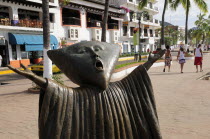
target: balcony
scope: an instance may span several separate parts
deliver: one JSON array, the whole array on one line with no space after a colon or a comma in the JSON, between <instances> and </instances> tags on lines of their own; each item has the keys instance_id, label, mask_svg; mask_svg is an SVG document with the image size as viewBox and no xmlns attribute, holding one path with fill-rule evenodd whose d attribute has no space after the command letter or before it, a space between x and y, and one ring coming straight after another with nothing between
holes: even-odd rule
<instances>
[{"instance_id":1,"label":"balcony","mask_svg":"<svg viewBox=\"0 0 210 139\"><path fill-rule=\"evenodd\" d=\"M75 17L63 17L63 22L62 20L63 24L64 25L76 25L80 26L80 19Z\"/></svg>"},{"instance_id":2,"label":"balcony","mask_svg":"<svg viewBox=\"0 0 210 139\"><path fill-rule=\"evenodd\" d=\"M96 20L89 20L91 21L87 22L87 27L97 27L101 28L102 26L102 21Z\"/></svg>"},{"instance_id":3,"label":"balcony","mask_svg":"<svg viewBox=\"0 0 210 139\"><path fill-rule=\"evenodd\" d=\"M30 20L26 19L20 20L12 20L8 18L3 18L1 19L0 20L0 25L7 26L12 26L27 27L38 28L42 28L42 22L38 20Z\"/></svg>"},{"instance_id":4,"label":"balcony","mask_svg":"<svg viewBox=\"0 0 210 139\"><path fill-rule=\"evenodd\" d=\"M118 24L116 23L108 23L108 29L119 29Z\"/></svg>"},{"instance_id":5,"label":"balcony","mask_svg":"<svg viewBox=\"0 0 210 139\"><path fill-rule=\"evenodd\" d=\"M5 26L20 27L35 28L39 29L43 28L42 23L42 21L36 20L30 20L26 19L18 20L12 20L8 18L2 18L4 19L0 19L0 26ZM54 23L51 23L50 21L50 29L54 29Z\"/></svg>"}]
</instances>

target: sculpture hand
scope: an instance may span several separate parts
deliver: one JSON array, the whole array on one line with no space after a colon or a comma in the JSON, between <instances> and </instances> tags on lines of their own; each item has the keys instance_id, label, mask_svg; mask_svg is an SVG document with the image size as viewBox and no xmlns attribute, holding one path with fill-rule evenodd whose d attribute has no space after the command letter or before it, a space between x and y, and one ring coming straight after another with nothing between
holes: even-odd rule
<instances>
[{"instance_id":1,"label":"sculpture hand","mask_svg":"<svg viewBox=\"0 0 210 139\"><path fill-rule=\"evenodd\" d=\"M148 61L152 63L153 64L155 62L165 54L165 50L161 50L156 54L149 54L149 56Z\"/></svg>"},{"instance_id":2,"label":"sculpture hand","mask_svg":"<svg viewBox=\"0 0 210 139\"><path fill-rule=\"evenodd\" d=\"M156 54L149 54L149 56L148 61L143 64L143 65L146 69L147 70L151 69L150 68L153 64L154 63L165 54L165 50L161 50Z\"/></svg>"},{"instance_id":3,"label":"sculpture hand","mask_svg":"<svg viewBox=\"0 0 210 139\"><path fill-rule=\"evenodd\" d=\"M43 78L36 75L31 71L28 69L22 64L21 63L21 67L25 70L22 70L15 68L10 65L7 65L8 68L21 75L31 80L41 87L43 89L47 88L46 87L46 80Z\"/></svg>"}]
</instances>

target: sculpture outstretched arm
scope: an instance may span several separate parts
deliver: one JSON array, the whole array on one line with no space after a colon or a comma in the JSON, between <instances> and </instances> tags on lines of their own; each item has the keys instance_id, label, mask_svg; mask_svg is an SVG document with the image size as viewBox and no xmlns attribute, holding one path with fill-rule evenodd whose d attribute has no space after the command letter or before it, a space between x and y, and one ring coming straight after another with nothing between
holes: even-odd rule
<instances>
[{"instance_id":1,"label":"sculpture outstretched arm","mask_svg":"<svg viewBox=\"0 0 210 139\"><path fill-rule=\"evenodd\" d=\"M146 69L147 70L151 69L150 68L153 64L154 63L165 54L165 50L161 50L156 54L149 54L149 56L148 61L143 64L143 65Z\"/></svg>"},{"instance_id":2,"label":"sculpture outstretched arm","mask_svg":"<svg viewBox=\"0 0 210 139\"><path fill-rule=\"evenodd\" d=\"M10 65L7 65L8 68L21 75L29 79L35 83L43 89L45 90L46 88L47 83L46 79L43 78L38 76L28 69L22 64L21 65L21 66L24 70L23 71L19 69L15 68Z\"/></svg>"}]
</instances>

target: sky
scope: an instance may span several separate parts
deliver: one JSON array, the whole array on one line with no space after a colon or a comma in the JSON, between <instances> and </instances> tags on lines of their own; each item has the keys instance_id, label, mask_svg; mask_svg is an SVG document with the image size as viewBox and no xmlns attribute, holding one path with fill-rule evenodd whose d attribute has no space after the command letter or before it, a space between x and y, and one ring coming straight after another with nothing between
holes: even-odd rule
<instances>
[{"instance_id":1,"label":"sky","mask_svg":"<svg viewBox=\"0 0 210 139\"><path fill-rule=\"evenodd\" d=\"M184 28L185 24L185 20L186 16L185 15L185 11L181 5L177 8L177 10L175 11L171 10L168 8L165 15L165 21L170 23L174 25L183 26ZM195 0L191 0L192 7L191 8L189 13L188 24L188 28L190 28L195 27L194 23L197 19L197 15L200 14L200 10L196 7L195 3L193 1ZM164 5L164 1L166 0L159 0L157 4L156 5L158 8L159 6L159 14L155 15L155 18L161 21L162 19L162 14ZM209 12L206 14L209 15L210 13L210 0L205 0L206 4L207 2Z\"/></svg>"}]
</instances>

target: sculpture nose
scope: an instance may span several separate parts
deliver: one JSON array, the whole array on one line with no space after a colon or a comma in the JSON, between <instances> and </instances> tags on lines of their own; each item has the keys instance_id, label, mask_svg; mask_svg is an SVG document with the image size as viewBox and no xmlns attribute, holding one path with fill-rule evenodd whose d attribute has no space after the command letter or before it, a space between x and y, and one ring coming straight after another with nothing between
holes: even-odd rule
<instances>
[{"instance_id":1,"label":"sculpture nose","mask_svg":"<svg viewBox=\"0 0 210 139\"><path fill-rule=\"evenodd\" d=\"M99 49L92 47L91 46L91 51L94 57L98 58L100 56L96 53L100 50Z\"/></svg>"}]
</instances>

